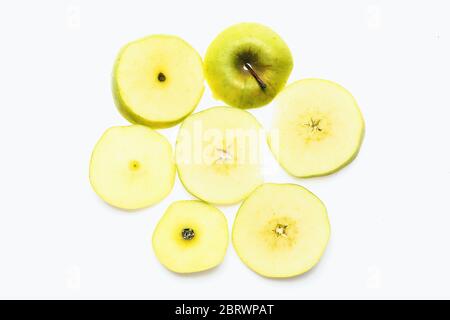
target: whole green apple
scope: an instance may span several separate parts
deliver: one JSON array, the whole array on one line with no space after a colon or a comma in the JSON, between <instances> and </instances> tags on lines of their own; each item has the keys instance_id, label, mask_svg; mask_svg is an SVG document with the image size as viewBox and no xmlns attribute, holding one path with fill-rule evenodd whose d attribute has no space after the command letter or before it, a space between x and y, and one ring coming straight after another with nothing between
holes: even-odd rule
<instances>
[{"instance_id":1,"label":"whole green apple","mask_svg":"<svg viewBox=\"0 0 450 320\"><path fill-rule=\"evenodd\" d=\"M225 30L216 37L207 50L204 63L205 76L215 98L219 99L232 106L242 108L254 108L268 104L284 87L293 68L293 61L291 53L288 47L281 37L268 27L255 23L240 23Z\"/></svg>"}]
</instances>

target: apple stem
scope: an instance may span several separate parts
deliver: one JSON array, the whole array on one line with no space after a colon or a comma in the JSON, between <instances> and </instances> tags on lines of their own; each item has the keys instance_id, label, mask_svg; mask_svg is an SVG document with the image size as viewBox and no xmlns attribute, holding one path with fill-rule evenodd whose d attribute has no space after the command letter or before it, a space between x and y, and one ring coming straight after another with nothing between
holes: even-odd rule
<instances>
[{"instance_id":1,"label":"apple stem","mask_svg":"<svg viewBox=\"0 0 450 320\"><path fill-rule=\"evenodd\" d=\"M267 86L264 82L258 75L253 68L250 63L245 63L244 65L246 69L255 79L258 83L258 84L262 90L265 90Z\"/></svg>"}]
</instances>

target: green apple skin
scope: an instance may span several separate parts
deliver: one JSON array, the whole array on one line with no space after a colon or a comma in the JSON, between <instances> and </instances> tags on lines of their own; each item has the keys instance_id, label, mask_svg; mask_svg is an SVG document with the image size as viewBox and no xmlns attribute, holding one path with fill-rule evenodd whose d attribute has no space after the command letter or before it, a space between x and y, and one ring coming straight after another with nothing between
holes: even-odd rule
<instances>
[{"instance_id":1,"label":"green apple skin","mask_svg":"<svg viewBox=\"0 0 450 320\"><path fill-rule=\"evenodd\" d=\"M337 172L346 167L355 160L359 153L365 136L365 127L364 127L359 138L360 142L358 147L354 152L348 159L348 160L332 170L318 173L315 174L298 176L293 174L289 172L288 168L280 162L279 157L272 149L271 146L271 141L270 136L268 133L266 136L266 141L274 156L280 165L287 173L296 178L302 178L306 179L309 178L313 178L331 175Z\"/></svg>"},{"instance_id":2,"label":"green apple skin","mask_svg":"<svg viewBox=\"0 0 450 320\"><path fill-rule=\"evenodd\" d=\"M131 110L123 100L121 97L120 91L118 90L116 82L113 77L112 84L112 89L114 102L118 110L123 117L132 124L139 125L139 124L147 126L154 129L162 129L169 128L176 125L184 120L189 114L185 117L173 122L160 122L150 121L141 117L135 113L131 111Z\"/></svg>"},{"instance_id":3,"label":"green apple skin","mask_svg":"<svg viewBox=\"0 0 450 320\"><path fill-rule=\"evenodd\" d=\"M184 117L172 122L161 122L151 121L142 117L135 113L130 109L122 98L117 86L117 82L115 80L113 75L112 84L112 89L114 102L118 110L123 117L128 121L133 124L139 125L139 124L147 126L154 129L163 129L172 127L180 123L191 114L196 109L194 109L188 114ZM116 66L113 72L115 75Z\"/></svg>"},{"instance_id":4,"label":"green apple skin","mask_svg":"<svg viewBox=\"0 0 450 320\"><path fill-rule=\"evenodd\" d=\"M215 98L223 101L233 107L246 108L254 108L263 106L271 102L276 95L283 89L293 68L293 59L289 48L280 36L268 27L257 23L241 23L230 27L218 35L208 48L204 61L205 76ZM246 62L250 64L261 80L267 85L264 90L252 74L244 66Z\"/></svg>"},{"instance_id":5,"label":"green apple skin","mask_svg":"<svg viewBox=\"0 0 450 320\"><path fill-rule=\"evenodd\" d=\"M289 172L288 168L279 161L279 157L274 153L272 151L272 153L282 168L290 175L295 178L300 178L304 179L322 177L334 174L335 173L346 167L355 160L358 155L361 148L362 142L364 140L365 134L365 129L363 129L363 131L360 136L360 140L361 142L358 147L351 156L350 158L341 165L337 167L332 170L318 173L314 174L298 176L293 174ZM267 142L270 148L271 145L270 138L267 134L266 139Z\"/></svg>"}]
</instances>

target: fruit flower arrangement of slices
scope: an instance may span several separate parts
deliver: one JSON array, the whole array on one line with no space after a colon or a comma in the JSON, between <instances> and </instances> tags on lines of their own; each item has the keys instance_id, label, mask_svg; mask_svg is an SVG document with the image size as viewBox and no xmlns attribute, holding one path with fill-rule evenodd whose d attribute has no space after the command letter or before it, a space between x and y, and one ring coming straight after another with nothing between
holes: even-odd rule
<instances>
[{"instance_id":1,"label":"fruit flower arrangement of slices","mask_svg":"<svg viewBox=\"0 0 450 320\"><path fill-rule=\"evenodd\" d=\"M295 177L307 178L331 174L351 162L359 151L364 135L364 120L356 101L348 91L336 83L321 79L302 79L285 86L293 67L293 58L288 47L281 37L268 27L255 23L241 23L230 27L218 35L210 45L203 60L189 44L178 37L169 35L152 35L129 43L120 50L113 69L113 95L118 110L133 125L110 127L100 138L92 153L89 172L90 183L97 194L110 205L125 210L135 210L156 204L171 192L177 174L183 185L198 200L179 200L169 206L154 230L152 239L153 249L159 261L169 270L180 273L198 272L215 267L223 261L229 242L228 223L223 213L214 206L242 203L236 215L232 232L232 243L241 260L252 270L265 277L284 278L300 275L316 265L325 251L330 235L330 227L326 207L320 199L305 188L295 184L264 183L262 172L261 144L267 142L273 154L283 169ZM273 101L274 107L273 126L265 131L254 116L245 109L265 106ZM205 77L215 98L227 104L193 113L204 92ZM167 139L154 129L173 127L180 124L174 151Z\"/></svg>"}]
</instances>

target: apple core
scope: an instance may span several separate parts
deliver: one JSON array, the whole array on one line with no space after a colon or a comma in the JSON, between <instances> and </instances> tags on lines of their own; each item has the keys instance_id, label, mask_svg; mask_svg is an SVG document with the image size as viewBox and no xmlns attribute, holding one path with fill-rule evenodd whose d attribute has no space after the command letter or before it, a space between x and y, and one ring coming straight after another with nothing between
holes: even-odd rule
<instances>
[{"instance_id":1,"label":"apple core","mask_svg":"<svg viewBox=\"0 0 450 320\"><path fill-rule=\"evenodd\" d=\"M164 82L166 79L166 77L164 73L160 72L158 75L158 81L160 82Z\"/></svg>"},{"instance_id":2,"label":"apple core","mask_svg":"<svg viewBox=\"0 0 450 320\"><path fill-rule=\"evenodd\" d=\"M186 240L192 240L194 238L195 234L194 230L190 228L184 228L181 233L183 239Z\"/></svg>"},{"instance_id":3,"label":"apple core","mask_svg":"<svg viewBox=\"0 0 450 320\"><path fill-rule=\"evenodd\" d=\"M261 234L264 239L267 246L272 250L284 250L288 249L294 245L298 236L298 232L299 228L297 222L293 219L288 216L283 215L279 215L275 213L276 216L268 221L261 229Z\"/></svg>"},{"instance_id":4,"label":"apple core","mask_svg":"<svg viewBox=\"0 0 450 320\"><path fill-rule=\"evenodd\" d=\"M140 167L140 162L136 160L132 160L131 162L130 160L129 166L130 170L135 171L137 171Z\"/></svg>"},{"instance_id":5,"label":"apple core","mask_svg":"<svg viewBox=\"0 0 450 320\"><path fill-rule=\"evenodd\" d=\"M322 131L322 130L319 126L321 119L315 120L312 118L310 118L309 122L305 123L304 125L310 128L312 132L317 131Z\"/></svg>"},{"instance_id":6,"label":"apple core","mask_svg":"<svg viewBox=\"0 0 450 320\"><path fill-rule=\"evenodd\" d=\"M288 225L281 224L277 224L274 230L274 231L277 236L280 236L287 237L287 230Z\"/></svg>"}]
</instances>

